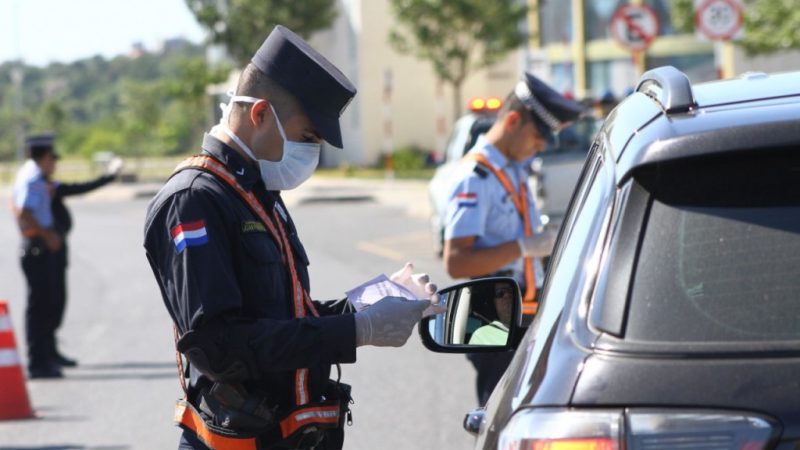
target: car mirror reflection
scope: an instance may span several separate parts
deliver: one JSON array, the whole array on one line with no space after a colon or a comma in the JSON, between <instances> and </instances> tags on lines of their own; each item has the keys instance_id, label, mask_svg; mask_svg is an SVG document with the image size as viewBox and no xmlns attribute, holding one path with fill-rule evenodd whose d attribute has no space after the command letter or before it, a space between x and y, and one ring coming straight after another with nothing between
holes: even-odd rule
<instances>
[{"instance_id":1,"label":"car mirror reflection","mask_svg":"<svg viewBox=\"0 0 800 450\"><path fill-rule=\"evenodd\" d=\"M442 289L439 294L446 312L431 316L423 320L419 327L423 342L428 348L435 351L447 352L498 351L510 349L514 333L519 326L519 316L521 297L519 287L513 279L497 277L479 279Z\"/></svg>"}]
</instances>

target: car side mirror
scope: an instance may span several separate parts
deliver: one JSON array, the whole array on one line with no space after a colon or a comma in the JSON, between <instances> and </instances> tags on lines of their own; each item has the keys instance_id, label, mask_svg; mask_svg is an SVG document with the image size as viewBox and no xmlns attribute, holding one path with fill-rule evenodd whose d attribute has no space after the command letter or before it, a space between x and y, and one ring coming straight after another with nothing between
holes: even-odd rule
<instances>
[{"instance_id":1,"label":"car side mirror","mask_svg":"<svg viewBox=\"0 0 800 450\"><path fill-rule=\"evenodd\" d=\"M447 311L422 319L418 328L424 345L429 349L436 352L455 353L498 352L512 349L515 341L514 337L520 329L521 299L520 288L514 279L505 277L492 277L473 280L448 287L439 291L440 300Z\"/></svg>"}]
</instances>

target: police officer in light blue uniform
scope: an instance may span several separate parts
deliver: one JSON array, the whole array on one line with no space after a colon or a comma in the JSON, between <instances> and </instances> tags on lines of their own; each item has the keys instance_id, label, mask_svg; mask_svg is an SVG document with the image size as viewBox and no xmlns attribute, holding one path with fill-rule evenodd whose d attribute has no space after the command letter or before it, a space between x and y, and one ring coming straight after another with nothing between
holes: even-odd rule
<instances>
[{"instance_id":1,"label":"police officer in light blue uniform","mask_svg":"<svg viewBox=\"0 0 800 450\"><path fill-rule=\"evenodd\" d=\"M454 179L450 194L446 217L444 260L447 273L454 278L497 276L511 276L519 283L523 294L523 324L528 323L537 311L536 292L544 277L541 258L550 255L555 239L555 230L542 230L540 217L529 182L531 159L569 123L577 119L583 109L578 103L568 100L531 74L527 73L507 98L498 115L497 121L469 152ZM480 405L484 405L511 359L510 353L483 353L468 355L478 371L477 387Z\"/></svg>"},{"instance_id":2,"label":"police officer in light blue uniform","mask_svg":"<svg viewBox=\"0 0 800 450\"><path fill-rule=\"evenodd\" d=\"M29 158L18 171L13 190L13 207L22 238L21 263L27 282L26 330L29 376L33 378L57 378L62 376L59 366L51 359L55 348L55 312L57 305L56 292L54 288L57 268L55 255L62 247L61 239L53 228L54 223L51 202L52 198L48 179L55 169L55 162L58 157L54 150L52 134L30 136L25 142Z\"/></svg>"},{"instance_id":3,"label":"police officer in light blue uniform","mask_svg":"<svg viewBox=\"0 0 800 450\"><path fill-rule=\"evenodd\" d=\"M496 176L482 164L474 160L469 160L460 165L457 175L458 182L451 187L446 219L445 240L471 236L475 236L474 249L491 249L525 237L524 226L511 195ZM508 158L484 136L480 136L470 153L483 155L490 164L501 170L517 190L521 183L529 183L531 158L520 161L513 161ZM490 273L484 273L483 276L508 276L514 278L521 286L525 286L524 267L524 259L518 257L507 262ZM528 215L534 230L542 232L540 213L536 205L534 195L527 195ZM544 272L540 258L534 258L534 264L536 287L540 287ZM526 191L531 192L530 188L526 186Z\"/></svg>"}]
</instances>

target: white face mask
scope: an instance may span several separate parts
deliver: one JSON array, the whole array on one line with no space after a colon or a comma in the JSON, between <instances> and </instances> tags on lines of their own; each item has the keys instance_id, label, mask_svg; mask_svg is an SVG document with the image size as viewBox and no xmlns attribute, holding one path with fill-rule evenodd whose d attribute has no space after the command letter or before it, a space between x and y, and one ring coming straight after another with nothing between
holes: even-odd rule
<instances>
[{"instance_id":1,"label":"white face mask","mask_svg":"<svg viewBox=\"0 0 800 450\"><path fill-rule=\"evenodd\" d=\"M228 105L223 105L223 116L220 122L223 131L253 159L259 163L262 180L268 190L287 190L294 189L308 179L313 173L318 165L321 148L321 143L308 143L288 140L272 104L269 104L283 141L283 154L280 161L272 161L257 159L249 147L228 128L228 118L233 102L255 103L261 100L253 97L233 95Z\"/></svg>"}]
</instances>

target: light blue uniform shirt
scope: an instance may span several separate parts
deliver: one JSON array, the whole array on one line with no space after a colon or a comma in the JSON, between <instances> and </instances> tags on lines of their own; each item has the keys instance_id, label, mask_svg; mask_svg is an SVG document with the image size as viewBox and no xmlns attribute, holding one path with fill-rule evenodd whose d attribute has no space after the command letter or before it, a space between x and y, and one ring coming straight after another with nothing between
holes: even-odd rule
<instances>
[{"instance_id":1,"label":"light blue uniform shirt","mask_svg":"<svg viewBox=\"0 0 800 450\"><path fill-rule=\"evenodd\" d=\"M476 237L475 248L490 248L524 236L524 224L509 194L494 174L474 161L468 160L461 163L452 181L446 215L445 240L472 236ZM530 160L516 163L508 160L497 148L481 136L469 153L483 154L490 163L505 173L518 191L520 181L527 183L529 212L534 233L541 230L540 215L528 181ZM524 259L520 258L496 271L511 271L513 278L524 287ZM534 258L534 269L537 287L541 287L544 275L541 262L538 258Z\"/></svg>"},{"instance_id":2,"label":"light blue uniform shirt","mask_svg":"<svg viewBox=\"0 0 800 450\"><path fill-rule=\"evenodd\" d=\"M29 159L22 166L18 171L13 190L13 200L16 208L29 210L42 228L50 228L53 224L53 219L51 207L51 198L47 182L39 167L33 160Z\"/></svg>"}]
</instances>

